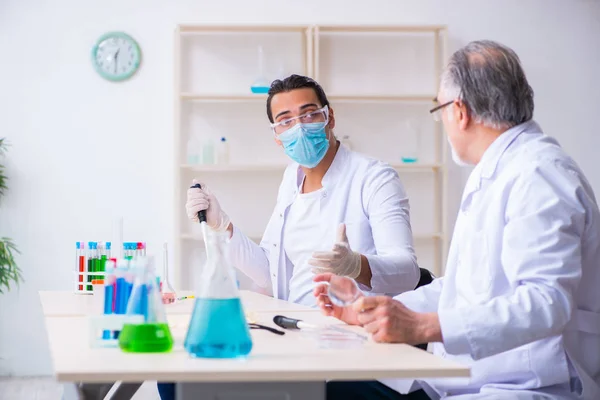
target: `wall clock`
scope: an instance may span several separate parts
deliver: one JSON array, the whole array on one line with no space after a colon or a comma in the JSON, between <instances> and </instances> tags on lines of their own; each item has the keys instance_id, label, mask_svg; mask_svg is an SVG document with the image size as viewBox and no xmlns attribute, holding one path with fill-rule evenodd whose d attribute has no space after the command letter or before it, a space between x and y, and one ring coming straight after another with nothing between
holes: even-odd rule
<instances>
[{"instance_id":1,"label":"wall clock","mask_svg":"<svg viewBox=\"0 0 600 400\"><path fill-rule=\"evenodd\" d=\"M113 81L122 81L127 79L134 75L140 66L141 58L141 51L137 42L130 36L122 32L110 32L101 36L97 41L92 50L92 62L99 75L108 80Z\"/></svg>"}]
</instances>

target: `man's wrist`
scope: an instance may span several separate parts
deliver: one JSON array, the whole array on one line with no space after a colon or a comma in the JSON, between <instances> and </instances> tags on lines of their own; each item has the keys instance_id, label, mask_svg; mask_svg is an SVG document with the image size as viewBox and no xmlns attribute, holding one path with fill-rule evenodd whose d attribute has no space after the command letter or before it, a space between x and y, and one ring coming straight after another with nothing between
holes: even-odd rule
<instances>
[{"instance_id":1,"label":"man's wrist","mask_svg":"<svg viewBox=\"0 0 600 400\"><path fill-rule=\"evenodd\" d=\"M421 313L420 318L419 329L417 333L417 341L420 343L443 342L440 322L438 314L434 312L430 313Z\"/></svg>"}]
</instances>

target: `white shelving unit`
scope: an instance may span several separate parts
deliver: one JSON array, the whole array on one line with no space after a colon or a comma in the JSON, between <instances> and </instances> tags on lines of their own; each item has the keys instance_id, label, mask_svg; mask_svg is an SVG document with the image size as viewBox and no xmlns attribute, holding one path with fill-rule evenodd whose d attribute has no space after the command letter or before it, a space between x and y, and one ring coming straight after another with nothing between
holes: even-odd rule
<instances>
[{"instance_id":1,"label":"white shelving unit","mask_svg":"<svg viewBox=\"0 0 600 400\"><path fill-rule=\"evenodd\" d=\"M416 251L421 266L431 269L437 276L442 275L448 246L446 142L439 125L432 121L428 111L436 94L442 63L446 58L446 28L442 26L208 26L179 25L175 34L175 207L174 284L181 289L189 287L201 258L202 240L199 229L188 221L183 210L187 188L193 177L199 179L210 187L237 226L253 240L259 241L275 204L278 186L288 161L282 150L274 143L266 113L266 94L252 94L249 87L258 76L258 46L262 47L265 60L263 73L269 81L295 73L313 77L322 85L336 114L336 132L338 136L350 135L353 149L390 163L398 172L409 194ZM203 138L225 136L229 144L231 164L189 164L186 158L186 144L192 133ZM405 164L399 154L411 138L418 143L418 161Z\"/></svg>"}]
</instances>

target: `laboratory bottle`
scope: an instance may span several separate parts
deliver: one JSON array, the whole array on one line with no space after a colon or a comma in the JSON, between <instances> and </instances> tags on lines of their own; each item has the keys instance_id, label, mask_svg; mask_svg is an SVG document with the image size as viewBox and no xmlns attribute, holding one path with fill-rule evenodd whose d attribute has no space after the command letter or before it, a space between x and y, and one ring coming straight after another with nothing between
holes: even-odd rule
<instances>
[{"instance_id":1,"label":"laboratory bottle","mask_svg":"<svg viewBox=\"0 0 600 400\"><path fill-rule=\"evenodd\" d=\"M208 134L203 137L202 147L201 162L203 164L215 164L215 144L212 135Z\"/></svg>"},{"instance_id":2,"label":"laboratory bottle","mask_svg":"<svg viewBox=\"0 0 600 400\"><path fill-rule=\"evenodd\" d=\"M235 272L233 267L228 258L228 233L213 232L210 228L207 232L208 258L200 276L193 312L184 343L184 349L194 357L207 358L229 358L242 357L248 355L252 348L252 342L236 283Z\"/></svg>"},{"instance_id":3,"label":"laboratory bottle","mask_svg":"<svg viewBox=\"0 0 600 400\"><path fill-rule=\"evenodd\" d=\"M143 323L128 323L124 324L119 336L119 347L125 352L146 353L169 352L173 346L173 339L167 321L161 294L157 283L155 270L151 257L138 257L132 263L132 268L135 273L135 279L131 295L127 304L127 315L143 315Z\"/></svg>"},{"instance_id":4,"label":"laboratory bottle","mask_svg":"<svg viewBox=\"0 0 600 400\"><path fill-rule=\"evenodd\" d=\"M221 137L218 143L217 148L217 163L220 164L228 164L229 162L229 144L226 138L225 137Z\"/></svg>"},{"instance_id":5,"label":"laboratory bottle","mask_svg":"<svg viewBox=\"0 0 600 400\"><path fill-rule=\"evenodd\" d=\"M201 146L196 134L191 134L187 141L186 148L186 163L191 165L195 165L200 163L200 152Z\"/></svg>"}]
</instances>

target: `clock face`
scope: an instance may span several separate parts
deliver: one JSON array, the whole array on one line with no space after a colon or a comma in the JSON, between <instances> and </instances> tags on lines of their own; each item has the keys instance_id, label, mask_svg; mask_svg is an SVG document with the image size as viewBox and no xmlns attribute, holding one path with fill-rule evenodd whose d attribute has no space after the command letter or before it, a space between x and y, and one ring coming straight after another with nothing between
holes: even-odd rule
<instances>
[{"instance_id":1,"label":"clock face","mask_svg":"<svg viewBox=\"0 0 600 400\"><path fill-rule=\"evenodd\" d=\"M97 72L106 79L113 81L121 81L127 79L133 75L139 67L141 59L141 52L139 47L135 40L125 33L119 32L112 32L104 35L98 40L92 51L92 62Z\"/></svg>"}]
</instances>

